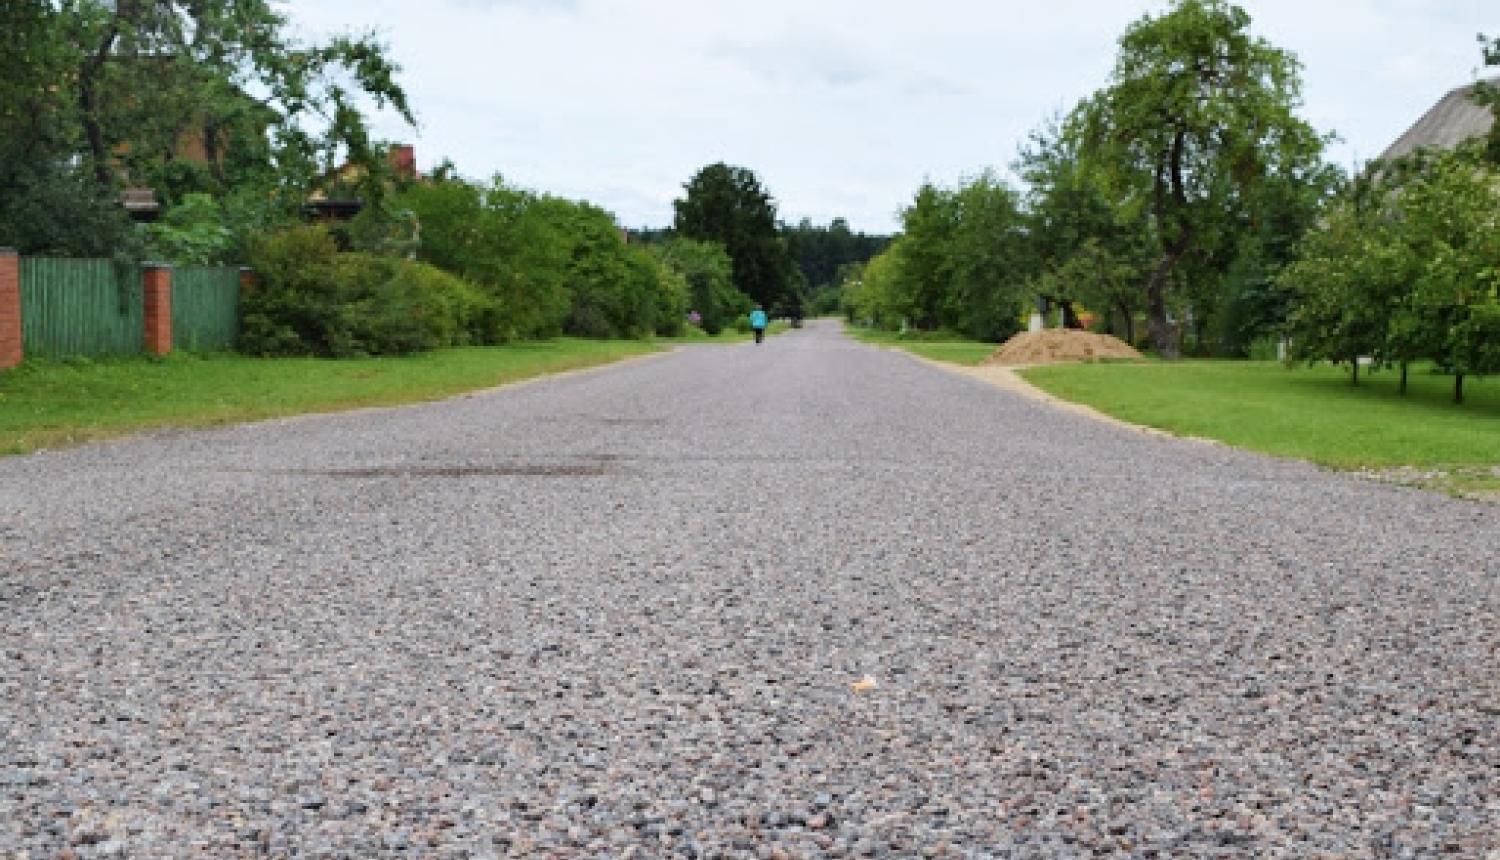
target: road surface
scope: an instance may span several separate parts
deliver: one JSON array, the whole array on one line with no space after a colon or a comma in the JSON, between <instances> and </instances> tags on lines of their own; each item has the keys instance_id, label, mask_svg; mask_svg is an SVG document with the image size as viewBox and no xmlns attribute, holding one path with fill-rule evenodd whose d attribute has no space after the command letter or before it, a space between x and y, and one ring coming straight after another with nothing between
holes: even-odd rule
<instances>
[{"instance_id":1,"label":"road surface","mask_svg":"<svg viewBox=\"0 0 1500 860\"><path fill-rule=\"evenodd\" d=\"M0 460L0 856L9 858L734 857L1500 857L1500 518L1494 508L1096 422L847 339L836 324L820 322L757 345L710 346L433 404L151 436Z\"/></svg>"}]
</instances>

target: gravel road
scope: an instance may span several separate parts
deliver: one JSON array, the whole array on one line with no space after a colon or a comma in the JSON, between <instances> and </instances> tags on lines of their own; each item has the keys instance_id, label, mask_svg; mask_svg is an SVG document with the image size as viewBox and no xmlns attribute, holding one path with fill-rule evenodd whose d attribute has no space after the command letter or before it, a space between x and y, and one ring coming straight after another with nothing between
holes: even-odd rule
<instances>
[{"instance_id":1,"label":"gravel road","mask_svg":"<svg viewBox=\"0 0 1500 860\"><path fill-rule=\"evenodd\" d=\"M1500 858L1500 515L1498 508L1359 481L1319 469L1097 423L845 338L834 323L818 323L759 345L711 346L429 405L145 437L0 461L0 858L488 858L493 857Z\"/></svg>"}]
</instances>

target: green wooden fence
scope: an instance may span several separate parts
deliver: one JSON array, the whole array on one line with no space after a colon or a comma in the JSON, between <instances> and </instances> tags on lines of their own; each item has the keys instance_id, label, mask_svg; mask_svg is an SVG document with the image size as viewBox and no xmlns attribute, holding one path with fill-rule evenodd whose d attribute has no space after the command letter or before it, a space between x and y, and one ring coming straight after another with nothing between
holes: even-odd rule
<instances>
[{"instance_id":1,"label":"green wooden fence","mask_svg":"<svg viewBox=\"0 0 1500 860\"><path fill-rule=\"evenodd\" d=\"M143 341L142 278L139 266L121 266L109 260L58 259L22 257L20 267L23 342L26 356L55 358L141 353Z\"/></svg>"},{"instance_id":2,"label":"green wooden fence","mask_svg":"<svg viewBox=\"0 0 1500 860\"><path fill-rule=\"evenodd\" d=\"M172 321L174 349L197 351L226 351L234 348L239 332L240 273L238 269L226 268L180 267L172 271Z\"/></svg>"},{"instance_id":3,"label":"green wooden fence","mask_svg":"<svg viewBox=\"0 0 1500 860\"><path fill-rule=\"evenodd\" d=\"M143 351L143 296L141 267L132 264L120 265L108 260L62 259L23 257L20 262L23 343L26 356L58 359L75 356L138 355ZM172 270L172 320L174 349L201 351L233 349L239 332L240 271L235 268L180 267Z\"/></svg>"}]
</instances>

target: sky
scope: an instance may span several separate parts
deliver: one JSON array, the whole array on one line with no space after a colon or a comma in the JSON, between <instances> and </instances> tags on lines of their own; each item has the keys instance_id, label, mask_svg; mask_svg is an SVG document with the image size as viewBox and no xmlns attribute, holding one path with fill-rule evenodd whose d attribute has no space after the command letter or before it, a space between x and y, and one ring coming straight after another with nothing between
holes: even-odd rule
<instances>
[{"instance_id":1,"label":"sky","mask_svg":"<svg viewBox=\"0 0 1500 860\"><path fill-rule=\"evenodd\" d=\"M777 203L781 221L824 224L843 216L855 230L884 234L899 229L899 212L925 180L949 186L990 167L1005 175L1030 133L1108 83L1120 35L1131 22L1168 6L1155 0L904 0L293 0L284 7L304 38L373 30L387 45L418 117L416 130L390 115L375 119L380 138L414 144L421 170L451 159L463 176L482 181L500 173L509 184L601 205L627 227L668 227L683 186L699 169L719 161L752 170ZM1296 55L1303 66L1303 117L1320 131L1339 135L1328 156L1347 167L1376 157L1447 91L1473 81L1482 61L1476 34L1500 35L1500 7L1495 0L1242 0L1255 34Z\"/></svg>"}]
</instances>

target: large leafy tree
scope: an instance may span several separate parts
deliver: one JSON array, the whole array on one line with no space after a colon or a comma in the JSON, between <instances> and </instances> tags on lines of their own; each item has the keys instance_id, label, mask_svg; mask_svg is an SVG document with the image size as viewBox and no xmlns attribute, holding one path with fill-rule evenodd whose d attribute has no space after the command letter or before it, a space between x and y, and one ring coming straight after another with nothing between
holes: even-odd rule
<instances>
[{"instance_id":1,"label":"large leafy tree","mask_svg":"<svg viewBox=\"0 0 1500 860\"><path fill-rule=\"evenodd\" d=\"M365 98L412 121L411 111L384 49L371 35L340 37L318 45L294 39L276 0L9 0L0 15L0 239L32 252L101 254L120 251L129 234L116 202L117 187L126 183L153 187L170 205L193 193L236 194L248 201L280 200L285 208L295 207L310 184L340 160L375 166L381 160L360 106Z\"/></svg>"},{"instance_id":2,"label":"large leafy tree","mask_svg":"<svg viewBox=\"0 0 1500 860\"><path fill-rule=\"evenodd\" d=\"M1175 272L1188 256L1211 248L1267 177L1318 161L1323 141L1295 112L1300 103L1299 64L1292 55L1251 34L1249 14L1225 0L1177 0L1165 14L1140 18L1122 37L1111 85L1080 106L1084 156L1096 165L1130 211L1140 212L1151 224L1157 259L1144 289L1149 330L1159 353L1172 358L1180 354L1180 332L1169 321Z\"/></svg>"},{"instance_id":3,"label":"large leafy tree","mask_svg":"<svg viewBox=\"0 0 1500 860\"><path fill-rule=\"evenodd\" d=\"M950 243L952 283L941 309L941 324L978 339L999 341L1015 333L1024 299L1024 277L1017 264L1025 258L1025 235L1019 194L991 171L985 171L961 184L953 196L957 212L957 221Z\"/></svg>"},{"instance_id":4,"label":"large leafy tree","mask_svg":"<svg viewBox=\"0 0 1500 860\"><path fill-rule=\"evenodd\" d=\"M1049 122L1031 136L1015 163L1015 170L1026 182L1027 192L1024 202L1025 253L1016 260L1039 294L1080 303L1108 315L1111 331L1134 341L1134 315L1140 310L1142 289L1150 271L1145 264L1151 239L1146 222L1137 217L1122 217L1129 209L1118 205L1097 169L1080 156L1082 133L1078 113Z\"/></svg>"},{"instance_id":5,"label":"large leafy tree","mask_svg":"<svg viewBox=\"0 0 1500 860\"><path fill-rule=\"evenodd\" d=\"M343 157L356 163L372 162L374 153L358 99L363 95L413 121L405 93L394 78L399 70L373 35L337 37L324 44L307 44L290 35L287 18L268 0L65 0L59 20L75 58L77 114L91 163L101 183L110 183L115 162L122 159L140 179L165 184L184 138L196 138L219 184L244 177L224 175L225 165L243 170L270 164L290 184L305 183ZM248 163L233 159L239 153L249 155Z\"/></svg>"},{"instance_id":6,"label":"large leafy tree","mask_svg":"<svg viewBox=\"0 0 1500 860\"><path fill-rule=\"evenodd\" d=\"M801 309L795 264L778 229L775 202L752 171L720 162L704 167L684 186L685 196L674 201L674 233L683 238L720 243L732 259L734 287L768 309L795 314Z\"/></svg>"},{"instance_id":7,"label":"large leafy tree","mask_svg":"<svg viewBox=\"0 0 1500 860\"><path fill-rule=\"evenodd\" d=\"M102 188L94 181L92 172L74 162L80 138L67 86L76 55L62 37L61 11L47 0L10 0L0 7L0 129L0 245L12 245L25 253L88 256L105 256L127 243L131 228L111 189Z\"/></svg>"}]
</instances>

